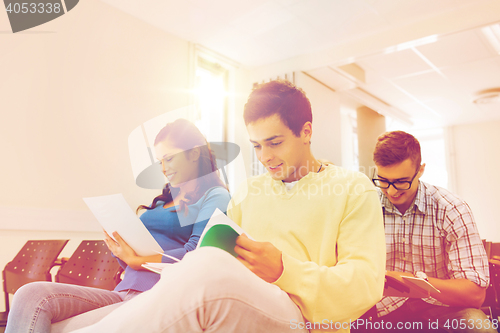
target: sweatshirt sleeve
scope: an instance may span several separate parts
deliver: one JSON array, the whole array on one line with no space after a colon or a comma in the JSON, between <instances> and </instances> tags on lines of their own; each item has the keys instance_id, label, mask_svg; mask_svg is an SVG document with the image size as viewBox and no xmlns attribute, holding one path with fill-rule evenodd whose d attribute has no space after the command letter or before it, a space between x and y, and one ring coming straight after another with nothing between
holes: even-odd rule
<instances>
[{"instance_id":1,"label":"sweatshirt sleeve","mask_svg":"<svg viewBox=\"0 0 500 333\"><path fill-rule=\"evenodd\" d=\"M114 257L122 268L125 270L128 265L122 260L117 257L110 251L112 257Z\"/></svg>"},{"instance_id":2,"label":"sweatshirt sleeve","mask_svg":"<svg viewBox=\"0 0 500 333\"><path fill-rule=\"evenodd\" d=\"M311 261L300 261L287 254L283 253L282 259L284 268L282 275L274 283L290 295L292 299L300 308L305 318L312 322L337 322L342 323L354 320L360 316L381 299L383 291L385 268L385 244L383 220L380 202L374 189L371 188L356 196L348 197L343 218L339 225L338 236L336 240L336 253L321 253L325 256L336 256L336 265L331 267L321 266Z\"/></svg>"},{"instance_id":3,"label":"sweatshirt sleeve","mask_svg":"<svg viewBox=\"0 0 500 333\"><path fill-rule=\"evenodd\" d=\"M188 241L184 245L183 247L169 250L164 252L166 254L175 258L182 259L186 253L195 249L198 243L200 237L206 225L216 208L217 208L224 212L226 211L230 198L228 191L221 187L216 187L209 191L206 195L198 214L196 221L193 225L192 233ZM174 263L174 260L163 256L162 258L162 262L167 263Z\"/></svg>"}]
</instances>

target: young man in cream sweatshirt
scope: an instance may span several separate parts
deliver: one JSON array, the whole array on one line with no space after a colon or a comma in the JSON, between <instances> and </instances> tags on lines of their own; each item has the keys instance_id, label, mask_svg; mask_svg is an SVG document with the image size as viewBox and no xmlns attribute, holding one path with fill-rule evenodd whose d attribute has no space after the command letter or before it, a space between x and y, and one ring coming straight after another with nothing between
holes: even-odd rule
<instances>
[{"instance_id":1,"label":"young man in cream sweatshirt","mask_svg":"<svg viewBox=\"0 0 500 333\"><path fill-rule=\"evenodd\" d=\"M181 262L165 269L159 282L149 291L138 296L109 315L104 320L81 331L86 332L245 332L348 331L357 318L382 298L385 270L385 246L382 213L376 190L367 177L360 173L325 164L315 158L311 152L312 122L311 104L303 91L286 81L271 81L255 88L250 95L244 111L244 117L250 139L259 160L269 172L251 179L235 193L228 207L228 216L244 229L255 241L244 235L237 238L235 250L237 258L218 248L204 247L187 254Z\"/></svg>"}]
</instances>

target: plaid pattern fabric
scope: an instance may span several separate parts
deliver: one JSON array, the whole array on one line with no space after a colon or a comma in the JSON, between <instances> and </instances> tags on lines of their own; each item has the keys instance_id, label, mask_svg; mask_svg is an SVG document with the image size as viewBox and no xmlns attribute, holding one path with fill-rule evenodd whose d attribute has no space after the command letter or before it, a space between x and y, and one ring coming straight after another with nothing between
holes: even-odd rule
<instances>
[{"instance_id":1,"label":"plaid pattern fabric","mask_svg":"<svg viewBox=\"0 0 500 333\"><path fill-rule=\"evenodd\" d=\"M489 282L489 271L487 257L471 211L468 205L447 190L424 183L420 181L416 197L414 202L403 216L379 189L379 195L383 209L386 240L386 270L391 271L411 272L424 271L428 276L443 279L467 279L482 287L487 287ZM384 297L377 305L378 316L386 315L404 304L407 298L401 297ZM431 304L445 305L431 297L423 300Z\"/></svg>"}]
</instances>

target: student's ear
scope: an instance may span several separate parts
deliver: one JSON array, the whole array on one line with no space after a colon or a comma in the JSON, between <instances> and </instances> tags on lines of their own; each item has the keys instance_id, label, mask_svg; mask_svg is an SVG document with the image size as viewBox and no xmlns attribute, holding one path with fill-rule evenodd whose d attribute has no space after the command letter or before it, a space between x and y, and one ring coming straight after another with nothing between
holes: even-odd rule
<instances>
[{"instance_id":1,"label":"student's ear","mask_svg":"<svg viewBox=\"0 0 500 333\"><path fill-rule=\"evenodd\" d=\"M310 122L306 122L303 126L301 132L301 138L303 139L303 143L307 144L310 143L312 135L312 123Z\"/></svg>"},{"instance_id":2,"label":"student's ear","mask_svg":"<svg viewBox=\"0 0 500 333\"><path fill-rule=\"evenodd\" d=\"M200 147L197 147L193 148L188 151L189 159L194 162L199 160L201 153Z\"/></svg>"},{"instance_id":3,"label":"student's ear","mask_svg":"<svg viewBox=\"0 0 500 333\"><path fill-rule=\"evenodd\" d=\"M419 177L418 175L419 179L423 174L424 173L426 164L424 163L422 164L421 164L419 172Z\"/></svg>"}]
</instances>

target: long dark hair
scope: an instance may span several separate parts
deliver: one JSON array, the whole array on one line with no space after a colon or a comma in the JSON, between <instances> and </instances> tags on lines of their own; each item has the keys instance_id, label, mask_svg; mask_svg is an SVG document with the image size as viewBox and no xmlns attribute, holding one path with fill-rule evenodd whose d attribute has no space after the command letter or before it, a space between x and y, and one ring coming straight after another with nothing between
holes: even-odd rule
<instances>
[{"instance_id":1,"label":"long dark hair","mask_svg":"<svg viewBox=\"0 0 500 333\"><path fill-rule=\"evenodd\" d=\"M202 134L196 126L188 120L180 118L162 128L155 139L154 146L163 141L167 141L177 148L181 149L185 152L196 147L200 148L199 165L199 171L197 185L194 191L189 193L184 197L188 200L180 202L180 210L187 209L187 205L198 201L210 187L219 186L227 189L225 185L219 177L215 157L208 143ZM159 196L155 197L149 206L141 205L137 208L136 213L143 209L149 210L155 208L158 202L161 201L165 204L171 203L180 190L174 187L171 188L167 182Z\"/></svg>"}]
</instances>

